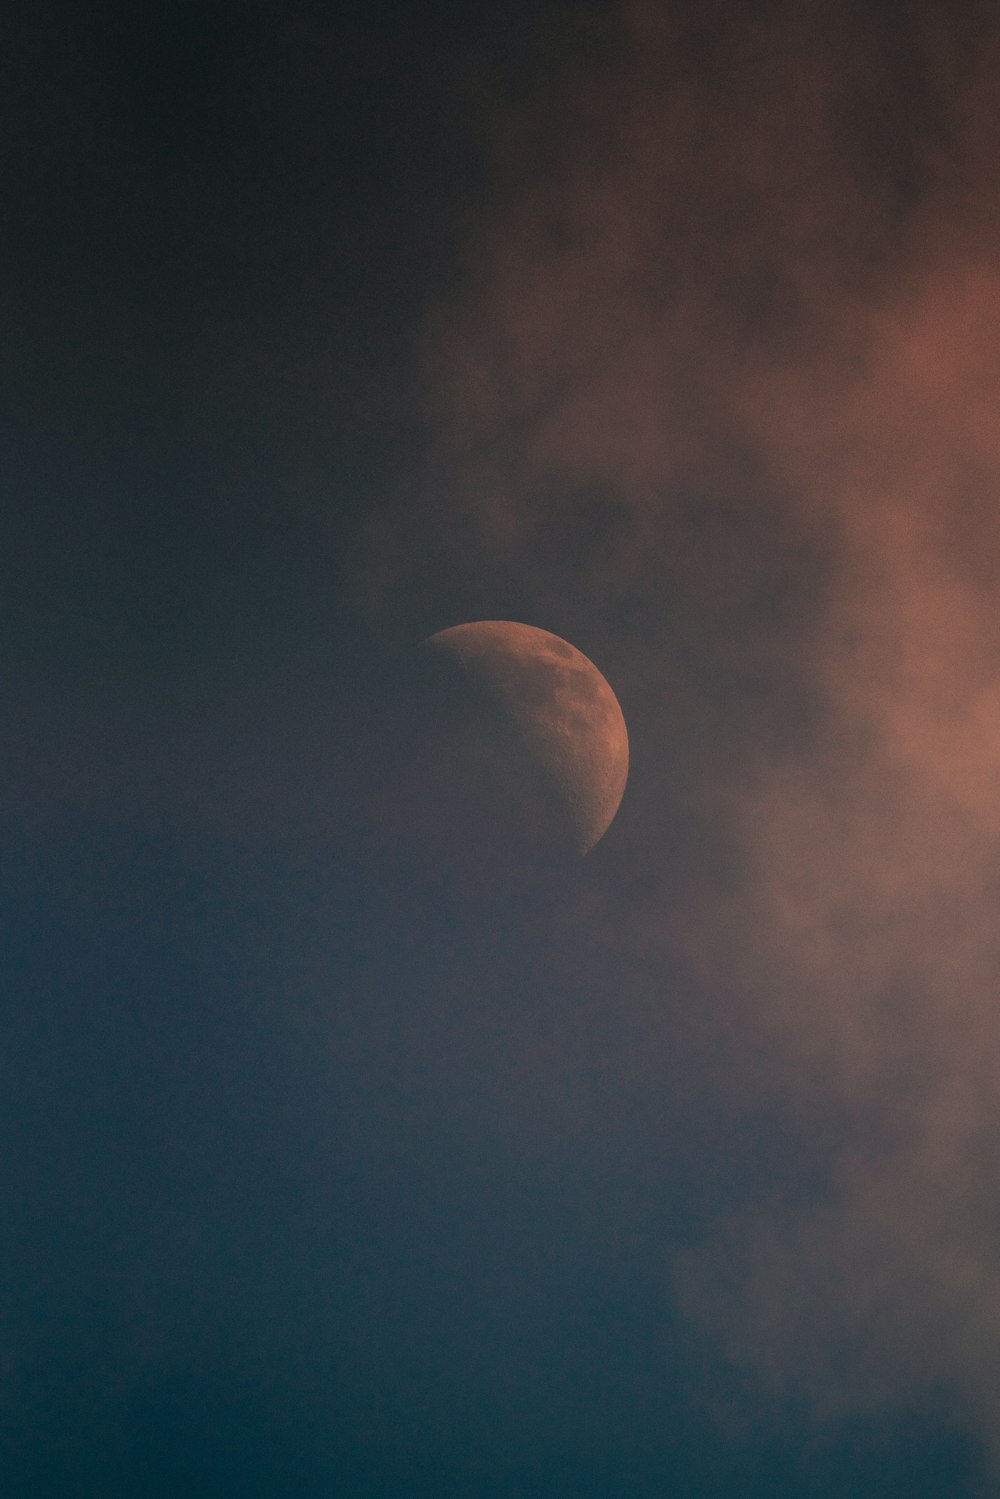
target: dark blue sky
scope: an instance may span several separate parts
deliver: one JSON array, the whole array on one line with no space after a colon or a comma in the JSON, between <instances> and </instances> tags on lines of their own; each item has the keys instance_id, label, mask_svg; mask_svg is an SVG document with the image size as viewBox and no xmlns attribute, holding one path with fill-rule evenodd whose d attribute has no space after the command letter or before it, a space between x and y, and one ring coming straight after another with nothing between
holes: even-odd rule
<instances>
[{"instance_id":1,"label":"dark blue sky","mask_svg":"<svg viewBox=\"0 0 1000 1499\"><path fill-rule=\"evenodd\" d=\"M986 1492L990 1351L899 1329L929 1300L944 1327L973 1314L885 1247L883 1289L873 1296L867 1233L880 1183L913 1180L907 1204L934 1196L925 1156L906 1144L926 1101L940 1099L929 1019L880 1051L859 1083L840 1071L839 992L757 893L780 887L734 808L802 766L814 807L818 724L854 756L856 724L836 718L803 640L845 596L839 544L822 509L790 504L770 421L741 408L735 368L764 403L781 401L756 360L825 391L821 344L840 375L855 368L847 327L913 267L901 244L930 196L927 141L948 141L947 103L959 95L975 14L955 28L954 58L942 83L922 50L934 7L896 27L751 7L734 36L723 8L311 4L12 5L0 23L0 651L8 712L0 738L0 1492L12 1499L934 1499ZM590 654L617 690L630 729L632 772L618 819L578 865L499 870L450 825L427 833L408 738L421 710L407 651L430 631L471 618L516 618L554 630ZM836 982L878 989L842 1014L888 1016L897 985L924 997L931 972L856 964L848 902L823 926L847 949ZM802 79L851 76L817 127Z\"/></svg>"}]
</instances>

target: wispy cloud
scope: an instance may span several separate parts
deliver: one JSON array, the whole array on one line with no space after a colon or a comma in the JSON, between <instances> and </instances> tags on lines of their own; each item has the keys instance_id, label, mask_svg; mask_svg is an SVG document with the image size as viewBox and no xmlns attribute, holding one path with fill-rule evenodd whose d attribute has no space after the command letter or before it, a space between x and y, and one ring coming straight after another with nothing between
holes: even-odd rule
<instances>
[{"instance_id":1,"label":"wispy cloud","mask_svg":"<svg viewBox=\"0 0 1000 1499\"><path fill-rule=\"evenodd\" d=\"M814 1129L818 1187L738 1214L720 1199L714 1228L695 1257L669 1255L681 1301L729 1352L778 1390L811 1391L818 1412L921 1398L944 1385L1000 1457L1000 1234L995 1187L1000 1158L1000 922L1000 638L995 619L1000 585L1000 274L994 261L997 49L974 8L917 7L893 35L846 7L777 8L764 20L677 22L656 6L632 6L610 58L574 73L554 96L500 121L497 208L472 237L463 287L430 318L426 386L436 448L425 498L411 497L406 559L379 541L382 576L416 610L458 571L534 609L533 620L603 649L642 721L634 794L651 814L630 836L653 941L640 944L644 985L657 951L680 953L754 1063L729 1062L726 1088L782 1101L795 1128ZM655 809L667 797L699 810L704 835L728 850L725 875L679 876Z\"/></svg>"}]
</instances>

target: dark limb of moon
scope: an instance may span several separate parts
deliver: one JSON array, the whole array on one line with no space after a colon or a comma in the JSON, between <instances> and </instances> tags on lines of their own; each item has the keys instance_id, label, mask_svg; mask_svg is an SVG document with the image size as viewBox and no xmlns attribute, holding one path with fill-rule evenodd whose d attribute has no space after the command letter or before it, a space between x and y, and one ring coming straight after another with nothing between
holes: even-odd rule
<instances>
[{"instance_id":1,"label":"dark limb of moon","mask_svg":"<svg viewBox=\"0 0 1000 1499\"><path fill-rule=\"evenodd\" d=\"M420 655L427 688L427 701L437 740L435 769L441 814L465 822L477 837L538 851L583 854L602 837L620 805L628 772L628 735L618 702L606 680L586 656L562 639L542 629L508 621L479 621L443 630L422 643Z\"/></svg>"}]
</instances>

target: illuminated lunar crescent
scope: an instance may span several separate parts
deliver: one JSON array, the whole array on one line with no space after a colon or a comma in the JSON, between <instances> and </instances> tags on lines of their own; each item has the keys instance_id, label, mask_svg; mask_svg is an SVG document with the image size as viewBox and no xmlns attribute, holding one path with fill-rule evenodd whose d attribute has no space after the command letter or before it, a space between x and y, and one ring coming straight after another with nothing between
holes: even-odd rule
<instances>
[{"instance_id":1,"label":"illuminated lunar crescent","mask_svg":"<svg viewBox=\"0 0 1000 1499\"><path fill-rule=\"evenodd\" d=\"M588 658L563 639L543 629L509 621L486 620L464 624L440 631L423 642L422 651L462 689L465 720L476 720L481 740L488 738L504 762L500 769L516 777L521 790L530 782L537 793L532 817L546 824L558 839L578 854L586 853L603 835L617 812L628 775L629 752L626 726L616 696L602 674Z\"/></svg>"}]
</instances>

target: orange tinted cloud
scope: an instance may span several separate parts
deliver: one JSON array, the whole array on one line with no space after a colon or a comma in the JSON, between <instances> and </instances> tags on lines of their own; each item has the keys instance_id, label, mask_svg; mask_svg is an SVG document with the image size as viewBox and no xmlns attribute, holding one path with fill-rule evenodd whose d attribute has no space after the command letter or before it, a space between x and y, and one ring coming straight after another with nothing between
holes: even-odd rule
<instances>
[{"instance_id":1,"label":"orange tinted cloud","mask_svg":"<svg viewBox=\"0 0 1000 1499\"><path fill-rule=\"evenodd\" d=\"M781 1100L795 1129L822 1115L821 1191L734 1214L720 1201L716 1231L691 1259L664 1248L680 1300L729 1353L779 1390L810 1390L819 1413L921 1398L945 1384L971 1427L1000 1451L1000 1222L994 1186L1000 1166L1000 631L1000 273L993 262L996 54L973 13L929 8L891 36L833 6L735 26L684 26L653 5L629 9L616 52L498 130L505 165L494 211L469 247L467 281L430 319L427 408L438 440L433 497L417 509L426 551L513 573L534 619L610 656L625 700L641 704L647 814L629 846L643 877L642 983L662 954L683 954L721 1031L738 1037L724 1085L733 1095ZM657 797L698 809L707 836L729 850L726 875L679 879L658 836ZM436 577L397 557L389 572L419 599Z\"/></svg>"}]
</instances>

